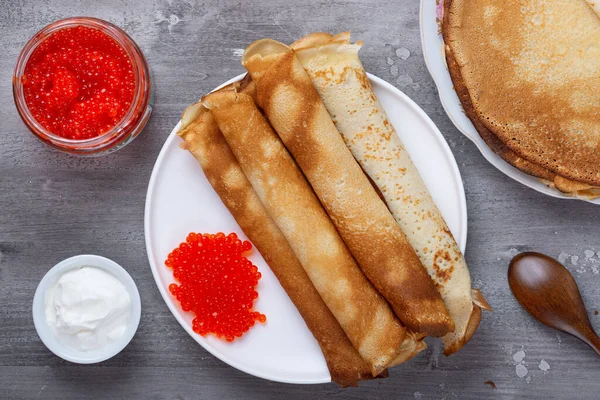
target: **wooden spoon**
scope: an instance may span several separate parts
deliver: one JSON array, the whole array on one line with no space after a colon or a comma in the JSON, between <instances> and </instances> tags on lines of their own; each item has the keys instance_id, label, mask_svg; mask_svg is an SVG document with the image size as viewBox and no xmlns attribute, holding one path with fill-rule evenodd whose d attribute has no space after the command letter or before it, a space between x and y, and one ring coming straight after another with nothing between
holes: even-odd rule
<instances>
[{"instance_id":1,"label":"wooden spoon","mask_svg":"<svg viewBox=\"0 0 600 400\"><path fill-rule=\"evenodd\" d=\"M509 285L516 299L526 311L536 319L548 326L571 335L581 340L591 347L600 356L600 339L592 327L578 287L573 277L565 267L551 257L535 252L525 252L514 257L509 265L508 274Z\"/></svg>"}]
</instances>

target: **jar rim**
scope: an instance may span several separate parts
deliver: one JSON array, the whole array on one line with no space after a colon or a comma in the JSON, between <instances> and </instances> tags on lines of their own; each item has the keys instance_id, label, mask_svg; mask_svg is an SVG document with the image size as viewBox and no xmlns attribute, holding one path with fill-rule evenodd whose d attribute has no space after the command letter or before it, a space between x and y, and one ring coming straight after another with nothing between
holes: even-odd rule
<instances>
[{"instance_id":1,"label":"jar rim","mask_svg":"<svg viewBox=\"0 0 600 400\"><path fill-rule=\"evenodd\" d=\"M54 143L65 146L86 148L115 140L127 133L127 128L146 107L149 102L147 94L150 90L150 75L146 60L141 50L135 42L124 30L109 22L93 17L71 17L56 21L46 26L36 33L25 45L19 54L13 74L13 95L19 114L33 134L43 139L48 139ZM95 137L84 139L70 139L57 135L45 128L33 117L25 100L23 85L21 80L30 57L38 46L52 34L64 29L74 28L78 26L83 26L99 30L113 39L118 45L124 49L131 61L136 82L134 98L127 112L115 126L106 132Z\"/></svg>"}]
</instances>

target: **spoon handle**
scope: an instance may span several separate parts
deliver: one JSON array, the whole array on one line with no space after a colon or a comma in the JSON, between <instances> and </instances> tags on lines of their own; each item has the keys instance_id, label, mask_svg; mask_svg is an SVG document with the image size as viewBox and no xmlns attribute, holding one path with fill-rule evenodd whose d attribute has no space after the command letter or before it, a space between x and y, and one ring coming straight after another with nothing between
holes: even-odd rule
<instances>
[{"instance_id":1,"label":"spoon handle","mask_svg":"<svg viewBox=\"0 0 600 400\"><path fill-rule=\"evenodd\" d=\"M591 327L585 332L583 332L577 337L579 338L589 346L600 356L600 338L594 331Z\"/></svg>"}]
</instances>

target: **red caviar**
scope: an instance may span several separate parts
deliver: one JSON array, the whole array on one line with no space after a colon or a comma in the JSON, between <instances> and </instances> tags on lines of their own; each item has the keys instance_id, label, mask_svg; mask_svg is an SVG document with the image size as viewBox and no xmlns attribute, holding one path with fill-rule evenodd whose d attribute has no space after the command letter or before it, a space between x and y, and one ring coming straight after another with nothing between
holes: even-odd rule
<instances>
[{"instance_id":1,"label":"red caviar","mask_svg":"<svg viewBox=\"0 0 600 400\"><path fill-rule=\"evenodd\" d=\"M184 241L168 255L165 265L173 270L173 276L179 284L170 284L169 290L179 301L183 310L193 312L195 316L192 325L194 331L203 336L211 333L230 342L244 334L258 321L262 323L266 322L266 316L253 310L253 302L259 296L255 289L261 276L257 268L242 254L251 250L252 246L250 242L240 240L234 232L226 236L222 233L212 234L202 234L190 233Z\"/></svg>"},{"instance_id":2,"label":"red caviar","mask_svg":"<svg viewBox=\"0 0 600 400\"><path fill-rule=\"evenodd\" d=\"M67 139L82 140L96 137L111 130L122 120L130 108L135 94L135 75L132 63L124 48L108 35L100 30L83 26L77 26L59 30L51 34L36 47L26 64L24 74L21 79L26 103L35 120L51 133Z\"/></svg>"}]
</instances>

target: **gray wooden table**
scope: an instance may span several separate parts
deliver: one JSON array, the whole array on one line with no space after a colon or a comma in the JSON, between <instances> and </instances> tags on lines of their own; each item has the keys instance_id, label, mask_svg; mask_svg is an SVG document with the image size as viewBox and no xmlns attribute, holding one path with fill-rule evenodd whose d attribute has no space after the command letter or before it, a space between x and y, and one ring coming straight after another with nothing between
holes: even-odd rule
<instances>
[{"instance_id":1,"label":"gray wooden table","mask_svg":"<svg viewBox=\"0 0 600 400\"><path fill-rule=\"evenodd\" d=\"M473 145L457 131L443 111L433 82L425 67L420 44L418 0L354 0L301 2L257 0L251 2L206 0L201 2L174 0L40 1L0 0L0 322L0 398L110 399L309 398L355 398L478 399L486 397L507 398L598 398L600 389L600 359L579 341L535 323L518 305L508 290L506 275L508 262L518 251L537 250L561 259L573 273L582 290L593 323L600 328L600 317L593 312L600 304L600 208L583 202L548 198L513 181L488 164ZM143 232L143 211L147 184L158 152L186 105L224 81L244 71L239 63L240 50L253 40L268 36L287 42L313 31L335 31L348 30L366 43L361 55L367 70L396 85L419 104L436 123L452 147L464 180L469 214L467 257L475 286L480 288L495 310L485 314L477 335L461 352L448 359L441 355L441 343L431 340L429 349L410 363L393 369L389 379L364 383L358 388L342 390L333 384L306 386L279 384L252 377L227 366L207 353L180 327L166 307L154 283L147 260ZM133 144L110 156L92 159L75 158L48 149L29 133L16 113L11 93L11 75L19 50L36 31L56 19L84 14L110 20L128 31L145 51L155 77L156 107L146 130ZM81 366L65 362L50 353L36 336L31 317L31 303L37 283L51 266L68 256L91 252L112 258L126 268L138 283L143 303L142 320L136 337L120 355L99 365ZM525 365L528 375L517 377L516 364ZM539 368L542 359L551 367L546 372ZM493 380L497 389L484 384Z\"/></svg>"}]
</instances>

